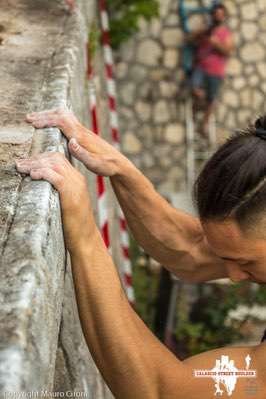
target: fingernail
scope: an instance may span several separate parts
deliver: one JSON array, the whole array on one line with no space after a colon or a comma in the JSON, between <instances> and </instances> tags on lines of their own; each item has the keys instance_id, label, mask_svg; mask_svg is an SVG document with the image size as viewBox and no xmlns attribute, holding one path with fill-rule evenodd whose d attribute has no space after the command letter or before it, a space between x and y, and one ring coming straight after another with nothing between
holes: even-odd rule
<instances>
[{"instance_id":1,"label":"fingernail","mask_svg":"<svg viewBox=\"0 0 266 399\"><path fill-rule=\"evenodd\" d=\"M79 147L79 145L76 139L74 138L72 138L71 141L71 145L74 150L77 150Z\"/></svg>"}]
</instances>

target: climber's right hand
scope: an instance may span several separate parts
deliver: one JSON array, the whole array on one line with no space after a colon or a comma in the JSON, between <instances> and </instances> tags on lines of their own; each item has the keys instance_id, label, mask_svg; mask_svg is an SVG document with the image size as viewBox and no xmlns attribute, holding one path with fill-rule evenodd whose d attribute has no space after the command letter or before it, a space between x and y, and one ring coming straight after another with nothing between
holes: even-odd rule
<instances>
[{"instance_id":1,"label":"climber's right hand","mask_svg":"<svg viewBox=\"0 0 266 399\"><path fill-rule=\"evenodd\" d=\"M96 174L102 176L111 177L116 176L122 173L128 163L130 165L130 161L112 146L104 140L98 137L93 133L88 139L86 147L79 144L79 143L75 138L71 139L68 146L71 154L85 165L87 169Z\"/></svg>"}]
</instances>

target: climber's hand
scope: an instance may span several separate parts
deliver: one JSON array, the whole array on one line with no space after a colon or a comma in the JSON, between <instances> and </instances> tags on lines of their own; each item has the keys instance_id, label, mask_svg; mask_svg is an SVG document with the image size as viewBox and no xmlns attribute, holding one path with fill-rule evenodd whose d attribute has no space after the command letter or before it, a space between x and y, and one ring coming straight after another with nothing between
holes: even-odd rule
<instances>
[{"instance_id":1,"label":"climber's hand","mask_svg":"<svg viewBox=\"0 0 266 399\"><path fill-rule=\"evenodd\" d=\"M15 161L19 172L29 174L33 180L45 180L51 183L54 187L59 192L63 218L64 235L67 248L72 253L79 249L81 245L85 246L90 237L91 233L95 231L95 223L85 178L70 163L61 153L44 153L28 159L19 160Z\"/></svg>"},{"instance_id":2,"label":"climber's hand","mask_svg":"<svg viewBox=\"0 0 266 399\"><path fill-rule=\"evenodd\" d=\"M32 124L35 128L40 129L48 127L58 127L68 139L74 137L82 141L82 139L85 134L85 130L76 117L73 112L66 107L62 106L61 107L54 109L31 113L26 115L26 121Z\"/></svg>"},{"instance_id":3,"label":"climber's hand","mask_svg":"<svg viewBox=\"0 0 266 399\"><path fill-rule=\"evenodd\" d=\"M108 176L118 175L129 162L126 157L121 154L116 148L103 139L81 125L73 113L65 107L62 107L57 109L28 114L26 120L36 128L57 127L62 131L66 138L70 140L69 147L71 154L82 162L91 171L97 174ZM71 138L77 140L79 146L75 147L75 140L71 140Z\"/></svg>"},{"instance_id":4,"label":"climber's hand","mask_svg":"<svg viewBox=\"0 0 266 399\"><path fill-rule=\"evenodd\" d=\"M70 151L72 155L80 161L92 172L99 175L112 177L119 174L124 165L129 162L122 154L107 142L99 137L92 133L91 134L85 146L81 146L75 138L71 139L68 146Z\"/></svg>"}]
</instances>

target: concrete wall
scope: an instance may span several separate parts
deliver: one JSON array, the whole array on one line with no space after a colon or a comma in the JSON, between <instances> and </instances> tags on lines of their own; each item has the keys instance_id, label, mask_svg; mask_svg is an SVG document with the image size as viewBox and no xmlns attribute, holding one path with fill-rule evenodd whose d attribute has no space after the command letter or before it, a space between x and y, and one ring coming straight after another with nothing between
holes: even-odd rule
<instances>
[{"instance_id":1,"label":"concrete wall","mask_svg":"<svg viewBox=\"0 0 266 399\"><path fill-rule=\"evenodd\" d=\"M95 19L95 5L93 0L79 0L77 11L72 16L67 12L63 1L41 0L11 0L1 5L0 30L1 85L0 126L0 268L1 272L0 291L0 397L21 393L49 391L65 393L65 397L78 391L81 396L95 399L112 397L104 384L86 346L79 322L72 281L71 270L64 247L59 200L58 195L47 182L34 182L28 177L19 175L15 170L14 158L44 151L66 151L66 142L58 130L53 128L36 131L24 122L25 115L28 111L53 108L66 103L71 106L84 123L89 124L86 78L86 67L85 44L91 22ZM97 80L98 95L103 109L105 101L102 72L99 66ZM117 233L116 206L110 195L110 211L114 241ZM95 207L95 178L88 175L88 183ZM108 120L106 115L101 119L103 133L108 134ZM117 243L114 251L118 264L120 257ZM99 57L98 66L103 65Z\"/></svg>"},{"instance_id":2,"label":"concrete wall","mask_svg":"<svg viewBox=\"0 0 266 399\"><path fill-rule=\"evenodd\" d=\"M183 74L180 66L181 50L184 40L183 33L180 27L180 20L178 14L178 0L160 0L160 16L149 23L141 20L139 33L123 46L117 54L117 64L116 73L118 80L120 122L123 135L123 149L163 193L168 194L184 188L185 170L184 100L186 93L183 89ZM265 112L264 100L266 89L266 2L262 0L225 0L224 2L228 7L230 15L228 23L234 35L236 46L236 50L228 66L228 73L225 86L220 98L217 114L217 122L218 132L220 137L228 136L233 129L243 127L259 113ZM210 1L186 0L186 6L196 6L204 4L210 4ZM199 18L193 17L190 22L192 27L196 27L200 22Z\"/></svg>"}]
</instances>

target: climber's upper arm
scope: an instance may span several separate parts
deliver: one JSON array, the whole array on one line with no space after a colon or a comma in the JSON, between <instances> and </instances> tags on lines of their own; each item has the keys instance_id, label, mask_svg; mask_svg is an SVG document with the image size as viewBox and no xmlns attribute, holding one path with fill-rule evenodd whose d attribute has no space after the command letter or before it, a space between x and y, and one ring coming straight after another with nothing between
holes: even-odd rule
<instances>
[{"instance_id":1,"label":"climber's upper arm","mask_svg":"<svg viewBox=\"0 0 266 399\"><path fill-rule=\"evenodd\" d=\"M163 225L160 233L165 236L160 240L164 242L168 250L168 256L164 265L168 269L180 279L190 282L201 282L228 277L224 265L224 261L214 254L206 239L202 226L199 219L182 211L178 210L172 208L172 213L169 218L170 222L164 224L168 226L164 233Z\"/></svg>"},{"instance_id":2,"label":"climber's upper arm","mask_svg":"<svg viewBox=\"0 0 266 399\"><path fill-rule=\"evenodd\" d=\"M221 383L220 386L215 386L215 381L211 378L198 378L194 376L194 370L212 370L219 361L224 361L225 367L231 360L231 366L235 366L235 371L240 370L246 370L246 359L249 354L251 360L250 365L250 370L256 370L257 374L256 378L252 379L256 388L256 399L262 399L266 397L266 379L265 364L264 360L266 355L266 344L255 347L233 347L223 348L203 353L185 360L182 364L182 368L180 368L180 363L176 362L176 366L169 364L161 370L160 381L160 394L157 398L164 399L181 399L185 398L192 399L197 399L200 397L206 399L212 399L219 388L225 392L225 397L228 388L227 396L237 399L246 399L248 395L248 388L250 379L246 378L238 378L229 380L225 380L225 385ZM232 396L228 395L230 388L230 383L232 388Z\"/></svg>"}]
</instances>

